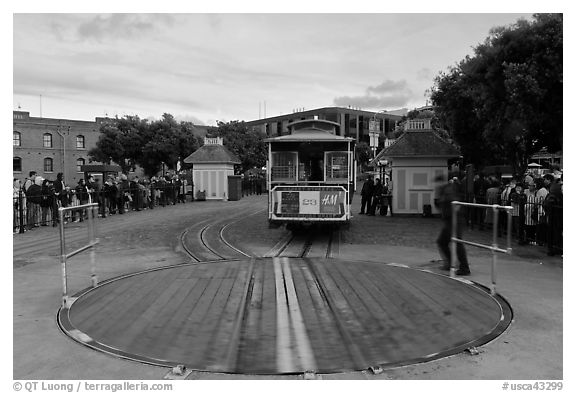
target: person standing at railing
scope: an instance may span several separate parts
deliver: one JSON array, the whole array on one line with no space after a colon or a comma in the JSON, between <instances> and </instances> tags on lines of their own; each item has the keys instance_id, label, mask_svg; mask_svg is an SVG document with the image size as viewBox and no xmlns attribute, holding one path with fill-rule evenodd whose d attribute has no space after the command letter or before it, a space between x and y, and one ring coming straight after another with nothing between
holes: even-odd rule
<instances>
[{"instance_id":1,"label":"person standing at railing","mask_svg":"<svg viewBox=\"0 0 576 393\"><path fill-rule=\"evenodd\" d=\"M444 261L443 265L440 270L450 270L452 263L452 257L450 249L450 245L453 229L453 210L452 201L461 201L463 197L459 180L451 182L447 182L443 175L438 175L435 180L437 185L435 202L441 210L442 224L442 229L436 241L441 255ZM457 275L466 276L471 274L467 257L466 251L463 244L459 242L456 245L456 255L459 262L458 268L456 272ZM457 211L456 237L462 240L462 235L465 222L465 217L462 209L460 207Z\"/></svg>"},{"instance_id":2,"label":"person standing at railing","mask_svg":"<svg viewBox=\"0 0 576 393\"><path fill-rule=\"evenodd\" d=\"M481 172L477 175L476 175L473 183L474 199L474 203L481 204L486 204L486 192L489 187L489 183L485 178L485 173ZM481 230L484 228L484 223L485 213L483 209L477 208L473 210L475 214L473 216L472 223L472 227L477 224Z\"/></svg>"},{"instance_id":3,"label":"person standing at railing","mask_svg":"<svg viewBox=\"0 0 576 393\"><path fill-rule=\"evenodd\" d=\"M26 198L26 221L27 229L31 229L35 226L38 226L38 219L37 204L33 203L31 196L29 193L32 186L34 186L37 175L36 171L30 171L29 176L25 181L23 186L23 190L25 194Z\"/></svg>"},{"instance_id":4,"label":"person standing at railing","mask_svg":"<svg viewBox=\"0 0 576 393\"><path fill-rule=\"evenodd\" d=\"M561 253L562 249L563 221L563 196L561 180L553 179L550 185L549 193L544 202L544 207L547 220L547 246L548 250L547 255L552 256Z\"/></svg>"},{"instance_id":5,"label":"person standing at railing","mask_svg":"<svg viewBox=\"0 0 576 393\"><path fill-rule=\"evenodd\" d=\"M142 206L142 200L140 186L140 181L138 176L135 176L129 183L130 193L132 200L132 210L139 211L141 211Z\"/></svg>"},{"instance_id":6,"label":"person standing at railing","mask_svg":"<svg viewBox=\"0 0 576 393\"><path fill-rule=\"evenodd\" d=\"M25 197L23 192L21 189L22 185L19 179L14 178L13 185L13 232L17 234L20 223L20 210L21 204L25 207ZM22 194L22 199L21 197Z\"/></svg>"},{"instance_id":7,"label":"person standing at railing","mask_svg":"<svg viewBox=\"0 0 576 393\"><path fill-rule=\"evenodd\" d=\"M365 214L365 212L370 213L371 209L371 205L374 188L374 183L373 179L370 174L367 179L363 185L361 192L361 209L359 214Z\"/></svg>"},{"instance_id":8,"label":"person standing at railing","mask_svg":"<svg viewBox=\"0 0 576 393\"><path fill-rule=\"evenodd\" d=\"M61 207L68 207L68 200L67 189L63 179L63 173L58 173L55 181L54 182L54 186L55 198L57 206L56 210ZM59 215L55 212L57 221L59 220Z\"/></svg>"},{"instance_id":9,"label":"person standing at railing","mask_svg":"<svg viewBox=\"0 0 576 393\"><path fill-rule=\"evenodd\" d=\"M370 208L368 212L368 215L373 216L375 216L375 213L377 206L381 208L381 200L383 196L384 190L382 183L380 178L377 178L374 186L372 203Z\"/></svg>"},{"instance_id":10,"label":"person standing at railing","mask_svg":"<svg viewBox=\"0 0 576 393\"><path fill-rule=\"evenodd\" d=\"M115 184L115 180L113 175L109 175L106 180L103 187L103 193L106 200L106 204L108 208L108 214L112 215L116 214L117 206L117 196L118 190Z\"/></svg>"},{"instance_id":11,"label":"person standing at railing","mask_svg":"<svg viewBox=\"0 0 576 393\"><path fill-rule=\"evenodd\" d=\"M29 185L26 189L27 202L28 220L28 229L30 230L35 227L39 227L40 216L41 212L40 204L42 195L42 184L44 180L43 178L34 174L33 179L33 183Z\"/></svg>"},{"instance_id":12,"label":"person standing at railing","mask_svg":"<svg viewBox=\"0 0 576 393\"><path fill-rule=\"evenodd\" d=\"M83 205L89 203L89 191L87 187L84 179L80 179L75 189L75 193L78 205ZM83 221L85 216L85 210L78 210L76 215L78 216L80 221Z\"/></svg>"},{"instance_id":13,"label":"person standing at railing","mask_svg":"<svg viewBox=\"0 0 576 393\"><path fill-rule=\"evenodd\" d=\"M486 204L491 205L496 205L500 204L500 182L494 178L490 178L489 182L490 186L486 191ZM484 222L490 227L494 225L493 211L489 210L485 210L485 217Z\"/></svg>"},{"instance_id":14,"label":"person standing at railing","mask_svg":"<svg viewBox=\"0 0 576 393\"><path fill-rule=\"evenodd\" d=\"M157 188L157 193L159 201L159 205L163 207L167 206L166 205L166 190L167 184L166 180L164 176L161 176L158 181L156 186Z\"/></svg>"},{"instance_id":15,"label":"person standing at railing","mask_svg":"<svg viewBox=\"0 0 576 393\"><path fill-rule=\"evenodd\" d=\"M102 217L106 217L105 212L105 203L104 196L102 190L102 186L99 181L99 179L94 177L95 176L89 175L88 182L87 186L91 196L91 203L98 203L98 214Z\"/></svg>"},{"instance_id":16,"label":"person standing at railing","mask_svg":"<svg viewBox=\"0 0 576 393\"><path fill-rule=\"evenodd\" d=\"M512 208L512 233L516 235L520 241L521 240L522 228L522 217L523 204L522 197L524 197L524 190L522 184L518 181L515 186L514 192L511 192L509 197L510 205Z\"/></svg>"},{"instance_id":17,"label":"person standing at railing","mask_svg":"<svg viewBox=\"0 0 576 393\"><path fill-rule=\"evenodd\" d=\"M185 203L185 197L184 199L185 194L182 191L182 185L183 187L182 179L177 175L175 175L174 179L174 183L176 195L176 203Z\"/></svg>"},{"instance_id":18,"label":"person standing at railing","mask_svg":"<svg viewBox=\"0 0 576 393\"><path fill-rule=\"evenodd\" d=\"M536 201L536 185L533 179L532 181L528 183L528 188L524 190L525 199L524 202L524 220L523 233L521 237L521 244L527 244L532 243L536 244L536 226L538 218L538 211Z\"/></svg>"},{"instance_id":19,"label":"person standing at railing","mask_svg":"<svg viewBox=\"0 0 576 393\"><path fill-rule=\"evenodd\" d=\"M128 200L129 192L129 183L126 175L122 173L119 177L119 181L117 186L118 190L118 197L117 202L119 214L124 214Z\"/></svg>"},{"instance_id":20,"label":"person standing at railing","mask_svg":"<svg viewBox=\"0 0 576 393\"><path fill-rule=\"evenodd\" d=\"M53 206L55 202L55 196L53 184L48 179L44 179L42 183L41 190L41 198L40 205L42 213L41 226L48 226L48 213L50 213L53 226L56 226L55 212L54 211Z\"/></svg>"},{"instance_id":21,"label":"person standing at railing","mask_svg":"<svg viewBox=\"0 0 576 393\"><path fill-rule=\"evenodd\" d=\"M541 178L536 179L537 188L536 197L537 208L538 212L537 227L537 231L536 235L537 245L542 246L545 244L547 235L545 211L544 210L543 203L545 199L549 192L547 188L553 179L553 175L548 174Z\"/></svg>"},{"instance_id":22,"label":"person standing at railing","mask_svg":"<svg viewBox=\"0 0 576 393\"><path fill-rule=\"evenodd\" d=\"M159 198L159 191L157 187L157 179L154 175L150 180L149 188L150 194L149 199L150 197L149 204L149 208L153 210Z\"/></svg>"},{"instance_id":23,"label":"person standing at railing","mask_svg":"<svg viewBox=\"0 0 576 393\"><path fill-rule=\"evenodd\" d=\"M515 192L516 184L516 180L512 178L507 184L505 184L500 195L500 206L511 206L511 197ZM499 236L507 231L507 217L508 213L504 210L500 210L498 213L499 215L498 226L499 224L498 233Z\"/></svg>"}]
</instances>

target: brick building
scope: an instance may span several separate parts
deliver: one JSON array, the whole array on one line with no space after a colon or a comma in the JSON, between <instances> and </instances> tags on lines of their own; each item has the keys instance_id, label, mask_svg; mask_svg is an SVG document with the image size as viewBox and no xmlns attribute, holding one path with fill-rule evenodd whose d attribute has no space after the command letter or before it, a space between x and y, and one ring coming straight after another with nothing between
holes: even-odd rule
<instances>
[{"instance_id":1,"label":"brick building","mask_svg":"<svg viewBox=\"0 0 576 393\"><path fill-rule=\"evenodd\" d=\"M108 120L104 118L97 118L93 121L86 121L31 117L28 112L20 111L13 111L13 177L24 180L32 170L44 178L55 180L57 173L63 172L66 184L76 184L79 179L84 177L80 167L89 163L88 151L95 146L99 136L100 122Z\"/></svg>"},{"instance_id":2,"label":"brick building","mask_svg":"<svg viewBox=\"0 0 576 393\"><path fill-rule=\"evenodd\" d=\"M95 147L100 135L100 127L103 122L115 120L110 118L96 117L94 121L88 121L35 117L31 117L28 111L13 111L13 178L23 180L28 177L30 171L35 171L45 179L55 180L57 173L62 172L67 185L75 185L84 175L80 167L89 164L100 164L89 160L88 151ZM194 131L197 136L204 136L209 127L203 126L195 126Z\"/></svg>"}]
</instances>

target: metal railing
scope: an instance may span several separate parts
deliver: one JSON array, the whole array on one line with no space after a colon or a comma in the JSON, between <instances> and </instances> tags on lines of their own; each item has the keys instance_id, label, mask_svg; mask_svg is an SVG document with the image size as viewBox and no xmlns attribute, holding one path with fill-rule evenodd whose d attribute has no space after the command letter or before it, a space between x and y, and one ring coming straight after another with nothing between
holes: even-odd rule
<instances>
[{"instance_id":1,"label":"metal railing","mask_svg":"<svg viewBox=\"0 0 576 393\"><path fill-rule=\"evenodd\" d=\"M67 260L72 257L80 253L89 249L90 251L91 278L92 286L95 287L99 284L96 272L96 267L95 246L100 242L96 236L95 223L98 212L98 203L87 203L89 204L67 207L62 207L58 209L60 222L63 222L65 212L70 211L80 211L82 215L87 212L88 243L81 247L66 254L65 230L64 225L60 225L61 264L62 270L63 295L62 298L62 307L67 308L72 304L73 300L68 297L67 272Z\"/></svg>"},{"instance_id":2,"label":"metal railing","mask_svg":"<svg viewBox=\"0 0 576 393\"><path fill-rule=\"evenodd\" d=\"M491 205L453 201L452 204L452 218L451 257L450 276L455 278L456 274L455 262L457 257L457 243L461 243L480 248L490 250L492 254L491 279L491 285L490 289L493 296L496 295L496 275L497 253L501 253L512 254L511 240L512 220L512 212L513 208L511 206ZM461 206L488 209L492 209L493 215L493 237L492 244L490 245L468 241L458 238L457 234L458 216L458 211ZM499 210L504 210L507 214L507 248L503 249L498 247L498 228Z\"/></svg>"}]
</instances>

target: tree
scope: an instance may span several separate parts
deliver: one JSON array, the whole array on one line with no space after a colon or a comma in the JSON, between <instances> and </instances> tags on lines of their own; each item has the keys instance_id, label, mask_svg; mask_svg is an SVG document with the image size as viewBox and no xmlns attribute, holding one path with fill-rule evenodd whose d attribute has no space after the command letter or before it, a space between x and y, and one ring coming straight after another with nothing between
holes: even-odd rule
<instances>
[{"instance_id":1,"label":"tree","mask_svg":"<svg viewBox=\"0 0 576 393\"><path fill-rule=\"evenodd\" d=\"M150 124L146 132L145 138L147 141L143 147L143 155L139 163L147 176L154 176L160 169L163 162L170 169L176 169L177 163L185 158L196 150L199 146L199 140L193 133L193 125L188 122L177 123L173 116L165 113L161 120L155 121Z\"/></svg>"},{"instance_id":2,"label":"tree","mask_svg":"<svg viewBox=\"0 0 576 393\"><path fill-rule=\"evenodd\" d=\"M248 128L243 121L231 121L227 123L223 122L217 122L218 127L211 132L212 136L223 137L224 145L240 159L243 172L252 168L261 168L266 165L267 157L267 148L264 140L266 136L257 130Z\"/></svg>"},{"instance_id":3,"label":"tree","mask_svg":"<svg viewBox=\"0 0 576 393\"><path fill-rule=\"evenodd\" d=\"M142 157L142 149L144 140L141 133L146 126L146 120L142 121L136 116L127 116L123 118L118 118L108 121L102 123L100 129L101 134L99 139L96 143L96 147L92 148L88 153L89 159L109 164L113 161L121 167L122 172L127 173L135 168L137 163Z\"/></svg>"},{"instance_id":4,"label":"tree","mask_svg":"<svg viewBox=\"0 0 576 393\"><path fill-rule=\"evenodd\" d=\"M147 176L153 176L157 174L163 162L170 169L176 169L177 162L195 151L200 143L198 139L193 133L193 124L186 122L177 123L173 116L165 113L161 119L150 123L146 120L142 120L135 116L129 116L119 119L117 118L102 124L100 129L101 135L94 148L88 153L91 159L101 162L109 163L113 161L119 164L125 173L139 165Z\"/></svg>"},{"instance_id":5,"label":"tree","mask_svg":"<svg viewBox=\"0 0 576 393\"><path fill-rule=\"evenodd\" d=\"M562 14L535 14L532 21L519 20L514 26L493 28L485 42L475 48L473 56L468 56L458 64L436 78L431 97L440 120L453 137L461 146L465 161L481 166L491 163L508 163L520 174L526 169L529 157L545 147L550 151L557 151L562 148L563 38L562 34L563 20Z\"/></svg>"},{"instance_id":6,"label":"tree","mask_svg":"<svg viewBox=\"0 0 576 393\"><path fill-rule=\"evenodd\" d=\"M364 171L368 163L372 158L372 152L370 147L368 143L366 142L358 142L355 146L355 154L358 165L359 163Z\"/></svg>"}]
</instances>

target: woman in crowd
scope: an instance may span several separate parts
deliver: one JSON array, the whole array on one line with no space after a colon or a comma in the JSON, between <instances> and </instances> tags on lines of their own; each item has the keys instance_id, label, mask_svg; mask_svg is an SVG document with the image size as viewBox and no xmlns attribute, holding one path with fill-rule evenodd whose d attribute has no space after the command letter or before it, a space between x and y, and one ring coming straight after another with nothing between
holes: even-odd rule
<instances>
[{"instance_id":1,"label":"woman in crowd","mask_svg":"<svg viewBox=\"0 0 576 393\"><path fill-rule=\"evenodd\" d=\"M533 181L528 184L528 188L524 192L525 197L524 206L524 229L521 244L536 244L536 227L538 220L538 207L536 197L536 185L534 181Z\"/></svg>"}]
</instances>

